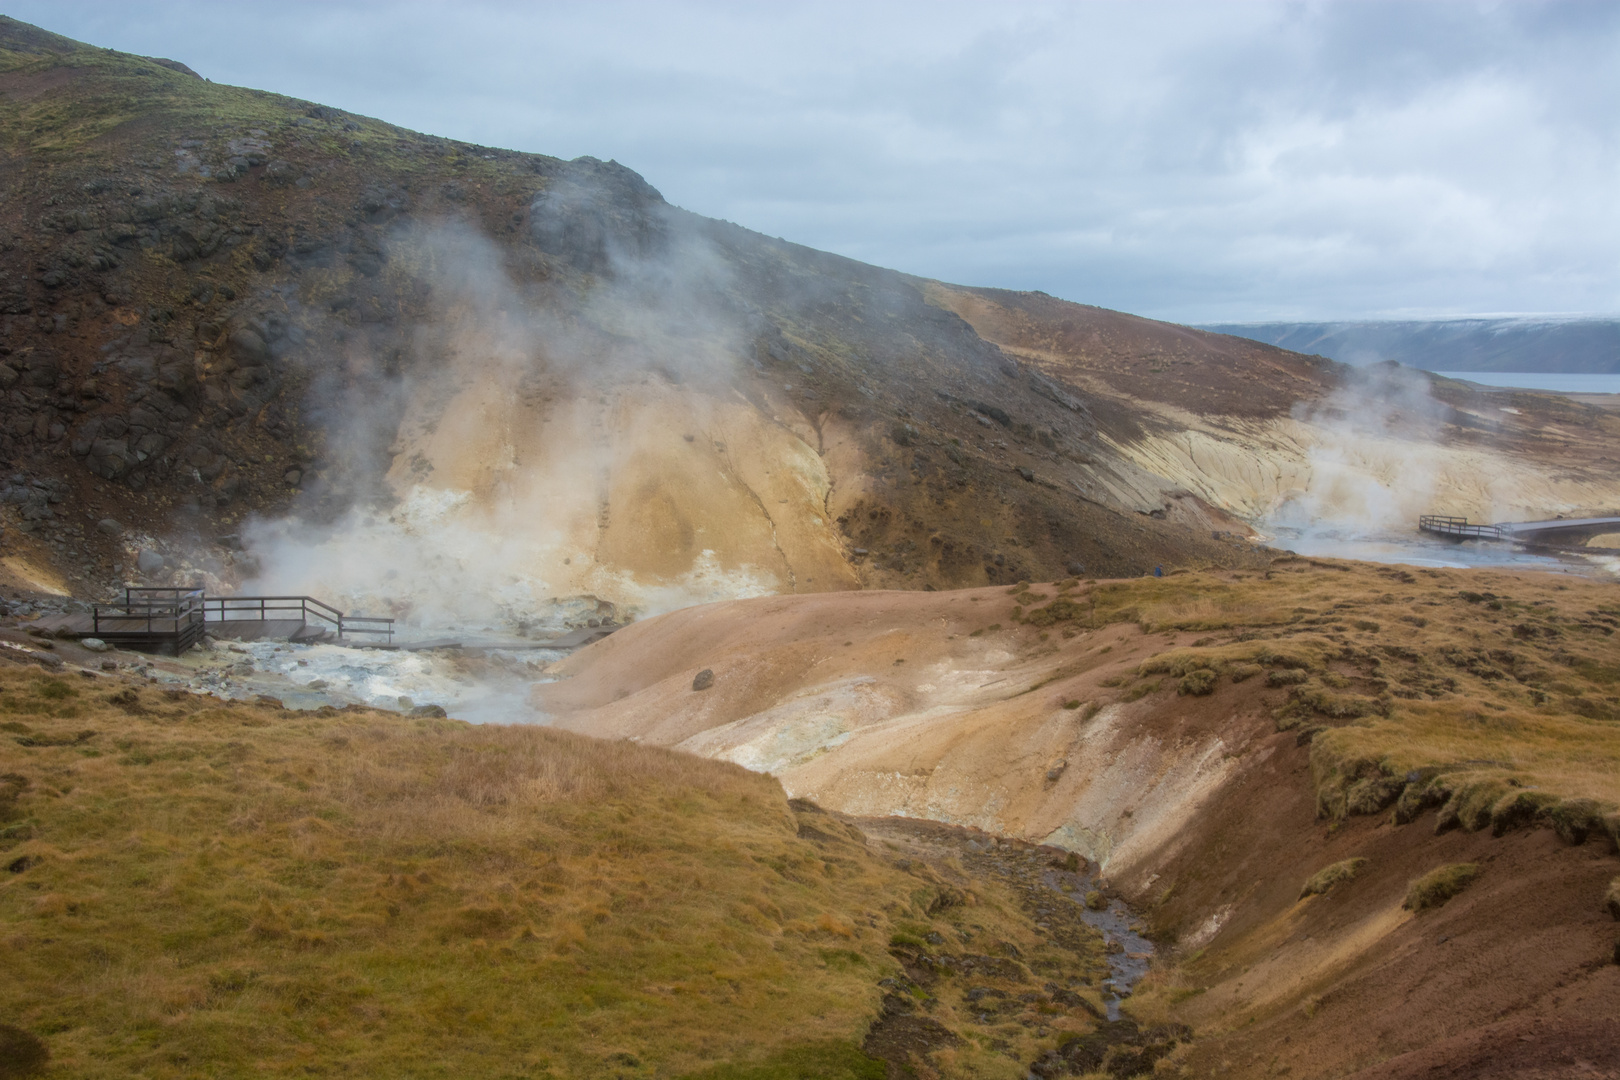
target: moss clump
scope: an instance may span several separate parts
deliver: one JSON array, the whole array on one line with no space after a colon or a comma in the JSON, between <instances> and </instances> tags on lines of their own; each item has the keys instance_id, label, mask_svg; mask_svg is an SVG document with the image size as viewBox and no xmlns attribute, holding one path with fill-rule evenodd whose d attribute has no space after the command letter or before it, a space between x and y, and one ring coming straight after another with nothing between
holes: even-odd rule
<instances>
[{"instance_id":1,"label":"moss clump","mask_svg":"<svg viewBox=\"0 0 1620 1080\"><path fill-rule=\"evenodd\" d=\"M1231 665L1228 671L1232 683L1240 683L1261 673L1264 669L1259 664L1245 663Z\"/></svg>"},{"instance_id":2,"label":"moss clump","mask_svg":"<svg viewBox=\"0 0 1620 1080\"><path fill-rule=\"evenodd\" d=\"M1266 678L1266 684L1271 687L1277 688L1302 684L1307 681L1308 675L1303 670L1290 668L1269 671Z\"/></svg>"},{"instance_id":3,"label":"moss clump","mask_svg":"<svg viewBox=\"0 0 1620 1080\"><path fill-rule=\"evenodd\" d=\"M1604 831L1603 823L1604 815L1610 808L1596 800L1583 798L1561 800L1547 809L1546 818L1564 842L1576 846L1583 844L1593 835L1602 835Z\"/></svg>"},{"instance_id":4,"label":"moss clump","mask_svg":"<svg viewBox=\"0 0 1620 1080\"><path fill-rule=\"evenodd\" d=\"M1450 796L1437 814L1435 829L1437 833L1459 826L1469 831L1479 831L1491 823L1492 811L1497 804L1514 792L1514 788L1503 778L1464 774L1452 783Z\"/></svg>"},{"instance_id":5,"label":"moss clump","mask_svg":"<svg viewBox=\"0 0 1620 1080\"><path fill-rule=\"evenodd\" d=\"M1149 658L1139 665L1138 671L1139 675L1164 674L1179 677L1195 671L1208 670L1216 666L1219 661L1207 651L1194 649L1173 650L1173 651Z\"/></svg>"},{"instance_id":6,"label":"moss clump","mask_svg":"<svg viewBox=\"0 0 1620 1080\"><path fill-rule=\"evenodd\" d=\"M1199 696L1204 696L1213 692L1217 682L1217 676L1215 672L1207 669L1202 669L1191 672L1182 678L1178 686L1178 693L1182 695Z\"/></svg>"},{"instance_id":7,"label":"moss clump","mask_svg":"<svg viewBox=\"0 0 1620 1080\"><path fill-rule=\"evenodd\" d=\"M1491 823L1493 835L1499 837L1513 830L1529 826L1543 820L1548 809L1559 801L1557 797L1543 792L1521 790L1503 797L1491 809Z\"/></svg>"},{"instance_id":8,"label":"moss clump","mask_svg":"<svg viewBox=\"0 0 1620 1080\"><path fill-rule=\"evenodd\" d=\"M1603 830L1607 835L1612 848L1620 854L1620 812L1611 812L1603 815L1601 823Z\"/></svg>"},{"instance_id":9,"label":"moss clump","mask_svg":"<svg viewBox=\"0 0 1620 1080\"><path fill-rule=\"evenodd\" d=\"M1354 719L1384 713L1384 708L1377 700L1358 695L1337 693L1322 686L1306 683L1296 687L1292 692L1295 701L1317 714L1335 719Z\"/></svg>"},{"instance_id":10,"label":"moss clump","mask_svg":"<svg viewBox=\"0 0 1620 1080\"><path fill-rule=\"evenodd\" d=\"M1392 817L1394 824L1401 825L1409 824L1426 810L1440 805L1446 801L1447 794L1443 787L1434 783L1435 775L1431 769L1418 773L1417 778L1406 783L1397 799Z\"/></svg>"},{"instance_id":11,"label":"moss clump","mask_svg":"<svg viewBox=\"0 0 1620 1080\"><path fill-rule=\"evenodd\" d=\"M1128 703L1137 701L1150 694L1158 691L1161 687L1161 680L1154 679L1145 681L1132 688L1123 699Z\"/></svg>"},{"instance_id":12,"label":"moss clump","mask_svg":"<svg viewBox=\"0 0 1620 1080\"><path fill-rule=\"evenodd\" d=\"M1304 884L1300 896L1301 900L1310 895L1326 894L1337 884L1353 879L1368 862L1367 858L1356 857L1329 865L1316 873Z\"/></svg>"},{"instance_id":13,"label":"moss clump","mask_svg":"<svg viewBox=\"0 0 1620 1080\"><path fill-rule=\"evenodd\" d=\"M1085 897L1085 905L1089 910L1098 911L1104 910L1107 906L1107 901L1103 893L1099 890L1090 890Z\"/></svg>"},{"instance_id":14,"label":"moss clump","mask_svg":"<svg viewBox=\"0 0 1620 1080\"><path fill-rule=\"evenodd\" d=\"M1416 912L1440 906L1459 894L1475 880L1481 872L1480 865L1473 863L1446 864L1411 882L1403 907Z\"/></svg>"},{"instance_id":15,"label":"moss clump","mask_svg":"<svg viewBox=\"0 0 1620 1080\"><path fill-rule=\"evenodd\" d=\"M1330 740L1312 746L1311 767L1317 791L1317 808L1319 817L1338 820L1350 815L1370 815L1381 811L1396 801L1408 784L1404 778L1394 775L1386 762L1379 758L1341 756Z\"/></svg>"},{"instance_id":16,"label":"moss clump","mask_svg":"<svg viewBox=\"0 0 1620 1080\"><path fill-rule=\"evenodd\" d=\"M1047 606L1030 610L1025 616L1025 621L1031 625L1044 628L1059 622L1066 622L1078 620L1085 613L1080 605L1066 598L1060 597Z\"/></svg>"}]
</instances>

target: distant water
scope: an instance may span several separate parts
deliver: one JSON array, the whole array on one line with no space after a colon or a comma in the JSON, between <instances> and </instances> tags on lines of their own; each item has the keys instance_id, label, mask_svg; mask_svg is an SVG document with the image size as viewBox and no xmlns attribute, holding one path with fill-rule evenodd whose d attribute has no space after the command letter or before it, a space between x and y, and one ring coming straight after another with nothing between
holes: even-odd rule
<instances>
[{"instance_id":1,"label":"distant water","mask_svg":"<svg viewBox=\"0 0 1620 1080\"><path fill-rule=\"evenodd\" d=\"M1605 393L1620 394L1620 374L1575 374L1563 373L1436 371L1432 373L1454 379L1465 380L1488 386L1543 390L1565 393Z\"/></svg>"}]
</instances>

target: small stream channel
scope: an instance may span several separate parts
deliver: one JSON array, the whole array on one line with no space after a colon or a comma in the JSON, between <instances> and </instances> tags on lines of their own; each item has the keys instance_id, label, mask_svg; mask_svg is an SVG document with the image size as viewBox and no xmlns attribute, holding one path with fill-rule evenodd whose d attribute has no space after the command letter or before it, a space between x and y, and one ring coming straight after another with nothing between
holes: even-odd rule
<instances>
[{"instance_id":1,"label":"small stream channel","mask_svg":"<svg viewBox=\"0 0 1620 1080\"><path fill-rule=\"evenodd\" d=\"M966 846L980 855L1006 848L1010 857L997 861L1026 864L1016 876L1025 879L1027 889L1039 890L1029 897L1037 917L1035 925L1049 933L1055 932L1054 919L1076 919L1102 934L1110 976L1101 986L1106 994L1108 1020L1120 1020L1120 1002L1130 995L1136 983L1147 973L1155 954L1155 945L1142 934L1145 926L1125 902L1116 897L1107 898L1099 910L1086 906L1086 896L1096 889L1099 870L1094 864L1084 863L1077 872L1051 866L1054 849L1031 847L1018 841L990 838L986 841L968 840Z\"/></svg>"},{"instance_id":2,"label":"small stream channel","mask_svg":"<svg viewBox=\"0 0 1620 1080\"><path fill-rule=\"evenodd\" d=\"M1120 1005L1151 967L1156 947L1144 936L1145 924L1122 900L1110 896L1098 910L1086 907L1086 896L1098 887L1099 867L1081 860L1078 870L1065 869L1059 863L1069 854L1057 848L987 834L978 830L922 820L897 818L857 818L860 828L877 837L905 840L909 845L941 856L954 855L975 876L999 878L1018 895L1037 928L1066 948L1085 949L1083 938L1089 930L1102 935L1109 975L1102 985L1109 1021L1120 1020Z\"/></svg>"}]
</instances>

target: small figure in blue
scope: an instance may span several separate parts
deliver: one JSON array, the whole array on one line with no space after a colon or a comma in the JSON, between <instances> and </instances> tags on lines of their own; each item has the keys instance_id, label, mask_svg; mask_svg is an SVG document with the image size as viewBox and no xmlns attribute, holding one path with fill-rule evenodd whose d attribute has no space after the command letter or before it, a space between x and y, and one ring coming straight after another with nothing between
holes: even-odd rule
<instances>
[{"instance_id":1,"label":"small figure in blue","mask_svg":"<svg viewBox=\"0 0 1620 1080\"><path fill-rule=\"evenodd\" d=\"M1162 566L1156 565L1153 574L1155 578L1163 578L1163 571Z\"/></svg>"}]
</instances>

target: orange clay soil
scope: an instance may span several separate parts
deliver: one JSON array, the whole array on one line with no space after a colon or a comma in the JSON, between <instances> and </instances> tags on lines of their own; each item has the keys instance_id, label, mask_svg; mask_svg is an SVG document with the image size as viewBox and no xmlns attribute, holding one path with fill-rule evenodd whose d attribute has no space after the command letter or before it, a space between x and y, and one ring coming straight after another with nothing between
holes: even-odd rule
<instances>
[{"instance_id":1,"label":"orange clay soil","mask_svg":"<svg viewBox=\"0 0 1620 1080\"><path fill-rule=\"evenodd\" d=\"M552 723L578 731L681 747L775 773L790 791L844 812L933 818L1060 845L1101 863L1108 888L1134 903L1165 947L1126 1011L1145 1023L1186 1022L1197 1037L1158 1067L1183 1076L1620 1076L1618 929L1602 898L1620 866L1614 856L1620 729L1616 693L1620 589L1573 576L1430 570L1290 558L1259 574L1208 572L1115 583L1068 582L945 593L863 593L755 599L689 609L634 625L558 664L531 699ZM1413 879L1460 862L1479 866L1478 878L1447 903L1415 913L1402 906ZM1364 858L1351 878L1302 900L1302 885L1321 869ZM713 685L692 689L704 669Z\"/></svg>"}]
</instances>

